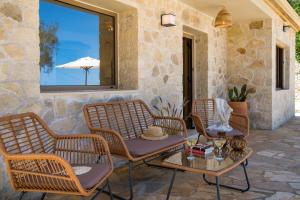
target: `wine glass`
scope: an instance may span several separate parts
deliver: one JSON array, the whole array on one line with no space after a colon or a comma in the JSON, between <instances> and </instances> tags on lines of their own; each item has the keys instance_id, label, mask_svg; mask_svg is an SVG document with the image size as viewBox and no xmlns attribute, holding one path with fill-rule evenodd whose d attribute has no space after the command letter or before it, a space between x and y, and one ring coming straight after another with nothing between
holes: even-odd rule
<instances>
[{"instance_id":1,"label":"wine glass","mask_svg":"<svg viewBox=\"0 0 300 200\"><path fill-rule=\"evenodd\" d=\"M189 156L186 158L191 161L195 159L195 158L192 151L194 146L196 145L197 141L198 140L194 137L189 137L187 141L187 145L189 146Z\"/></svg>"},{"instance_id":2,"label":"wine glass","mask_svg":"<svg viewBox=\"0 0 300 200\"><path fill-rule=\"evenodd\" d=\"M224 138L218 138L213 140L214 141L214 145L218 148L218 155L216 156L216 160L221 161L225 159L222 157L222 149L226 142L226 139Z\"/></svg>"}]
</instances>

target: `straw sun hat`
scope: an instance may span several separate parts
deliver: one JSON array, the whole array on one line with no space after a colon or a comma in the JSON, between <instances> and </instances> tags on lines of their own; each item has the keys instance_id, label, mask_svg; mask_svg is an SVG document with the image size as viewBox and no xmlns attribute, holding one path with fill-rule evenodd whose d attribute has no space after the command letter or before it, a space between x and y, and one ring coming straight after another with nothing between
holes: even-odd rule
<instances>
[{"instance_id":1,"label":"straw sun hat","mask_svg":"<svg viewBox=\"0 0 300 200\"><path fill-rule=\"evenodd\" d=\"M163 131L161 127L153 126L149 126L147 130L146 130L144 134L141 135L141 138L147 140L162 140L167 138L168 136L168 135L163 133Z\"/></svg>"}]
</instances>

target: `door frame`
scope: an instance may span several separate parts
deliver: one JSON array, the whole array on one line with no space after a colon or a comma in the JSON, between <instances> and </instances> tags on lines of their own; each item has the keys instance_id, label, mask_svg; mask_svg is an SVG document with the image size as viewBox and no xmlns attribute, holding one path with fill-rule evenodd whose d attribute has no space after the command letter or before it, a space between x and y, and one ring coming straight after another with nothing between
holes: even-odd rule
<instances>
[{"instance_id":1,"label":"door frame","mask_svg":"<svg viewBox=\"0 0 300 200\"><path fill-rule=\"evenodd\" d=\"M195 58L196 53L196 49L195 38L194 34L184 31L183 30L183 35L182 37L188 38L192 40L192 99L193 101L196 97L196 89L195 85L196 81L195 72L196 56Z\"/></svg>"},{"instance_id":2,"label":"door frame","mask_svg":"<svg viewBox=\"0 0 300 200\"><path fill-rule=\"evenodd\" d=\"M191 50L192 51L191 54L192 57L191 62L191 69L188 69L188 71L191 70L190 74L192 79L191 83L185 83L185 77L181 76L183 77L182 86L183 86L182 95L183 95L182 100L184 100L185 92L185 87L184 89L185 84L189 84L191 88L189 88L189 93L191 92L193 94L189 94L189 96L190 101L188 105L189 105L189 110L192 111L192 103L196 96L195 77L195 63L196 65L195 52L196 48L195 41L195 36L192 34L185 32L183 32L182 41L184 41L184 37L185 38L190 40L192 45ZM189 129L190 128L194 128L194 124L191 118L191 125L187 125ZM184 71L187 69L184 69L184 64L182 67L183 73L184 76ZM182 50L184 50L183 48ZM183 51L182 53L184 53Z\"/></svg>"}]
</instances>

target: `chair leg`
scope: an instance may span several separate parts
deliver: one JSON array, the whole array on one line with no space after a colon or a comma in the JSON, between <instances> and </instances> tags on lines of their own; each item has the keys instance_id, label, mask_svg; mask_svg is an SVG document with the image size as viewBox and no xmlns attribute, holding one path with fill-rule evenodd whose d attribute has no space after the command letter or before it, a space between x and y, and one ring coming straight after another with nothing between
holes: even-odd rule
<instances>
[{"instance_id":1,"label":"chair leg","mask_svg":"<svg viewBox=\"0 0 300 200\"><path fill-rule=\"evenodd\" d=\"M91 200L95 200L97 196L98 197L104 190L102 190L106 187L104 186L100 189L96 189L97 191L95 195L91 198Z\"/></svg>"},{"instance_id":2,"label":"chair leg","mask_svg":"<svg viewBox=\"0 0 300 200\"><path fill-rule=\"evenodd\" d=\"M129 161L129 166L127 167L129 167L128 171L128 175L129 177L128 178L130 190L130 199L129 197L130 200L133 199L133 189L132 176L132 172L133 162L131 161Z\"/></svg>"},{"instance_id":3,"label":"chair leg","mask_svg":"<svg viewBox=\"0 0 300 200\"><path fill-rule=\"evenodd\" d=\"M113 196L110 185L108 178L107 180L107 184L108 190L110 194L108 195L110 195L110 199L113 200Z\"/></svg>"},{"instance_id":4,"label":"chair leg","mask_svg":"<svg viewBox=\"0 0 300 200\"><path fill-rule=\"evenodd\" d=\"M220 194L220 190L219 177L218 176L214 177L216 178L216 182L217 196L217 200L220 200L221 198Z\"/></svg>"},{"instance_id":5,"label":"chair leg","mask_svg":"<svg viewBox=\"0 0 300 200\"><path fill-rule=\"evenodd\" d=\"M21 192L20 197L19 195L19 200L23 200L22 199L26 192Z\"/></svg>"},{"instance_id":6,"label":"chair leg","mask_svg":"<svg viewBox=\"0 0 300 200\"><path fill-rule=\"evenodd\" d=\"M108 194L110 195L110 199L113 200L113 194L111 190L110 184L108 178L106 182L106 183L102 188L98 188L96 189L97 191L95 195L91 198L91 200L95 200L97 196L98 197L103 191L103 193ZM106 186L108 190L108 191L105 190Z\"/></svg>"},{"instance_id":7,"label":"chair leg","mask_svg":"<svg viewBox=\"0 0 300 200\"><path fill-rule=\"evenodd\" d=\"M167 195L166 200L169 200L171 194L171 190L172 190L175 178L177 169L175 169L177 168L173 169L173 173L171 179L171 180L168 191Z\"/></svg>"},{"instance_id":8,"label":"chair leg","mask_svg":"<svg viewBox=\"0 0 300 200\"><path fill-rule=\"evenodd\" d=\"M246 192L249 191L250 187L250 183L247 173L246 167L244 163L241 164L241 165L243 168L245 178L247 186L245 187L247 188L239 188L226 185L219 184L219 187L222 187L238 191L242 192ZM214 185L218 184L216 183L211 182L206 179L206 175L204 173L203 175L203 180L209 185Z\"/></svg>"},{"instance_id":9,"label":"chair leg","mask_svg":"<svg viewBox=\"0 0 300 200\"><path fill-rule=\"evenodd\" d=\"M113 193L111 193L114 198L122 200L132 200L133 198L133 191L132 176L133 161L129 161L128 166L128 180L130 196L127 198L125 198ZM110 194L110 192L105 190L104 189L104 193L109 194Z\"/></svg>"},{"instance_id":10,"label":"chair leg","mask_svg":"<svg viewBox=\"0 0 300 200\"><path fill-rule=\"evenodd\" d=\"M43 193L40 199L40 200L44 200L45 197L47 193Z\"/></svg>"}]
</instances>

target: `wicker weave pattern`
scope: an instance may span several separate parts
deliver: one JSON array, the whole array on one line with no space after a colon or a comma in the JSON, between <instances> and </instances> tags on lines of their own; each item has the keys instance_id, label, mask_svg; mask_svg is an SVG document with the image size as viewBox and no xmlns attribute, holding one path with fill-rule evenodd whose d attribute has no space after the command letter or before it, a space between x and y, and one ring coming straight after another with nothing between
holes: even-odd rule
<instances>
[{"instance_id":1,"label":"wicker weave pattern","mask_svg":"<svg viewBox=\"0 0 300 200\"><path fill-rule=\"evenodd\" d=\"M213 99L198 99L193 101L192 110L192 117L195 124L196 129L199 134L204 136L209 139L214 139L208 135L206 131L207 127L213 124L214 120L215 112L215 100ZM244 134L245 137L249 135L249 120L247 116L235 113L232 113L229 121L231 126L236 129L240 131Z\"/></svg>"},{"instance_id":2,"label":"wicker weave pattern","mask_svg":"<svg viewBox=\"0 0 300 200\"><path fill-rule=\"evenodd\" d=\"M212 124L213 124L214 120L215 110L215 103L213 99L201 99L197 100L194 100L193 103L192 110L192 114L196 114L200 116L202 123L204 128L206 128Z\"/></svg>"},{"instance_id":3,"label":"wicker weave pattern","mask_svg":"<svg viewBox=\"0 0 300 200\"><path fill-rule=\"evenodd\" d=\"M87 110L89 118L89 121L92 127L95 127L113 130L121 134L124 139L131 139L139 137L149 126L154 124L154 120L148 109L145 106L145 105L139 102L132 101L132 102L109 103L104 104L100 104L92 106L89 106Z\"/></svg>"},{"instance_id":4,"label":"wicker weave pattern","mask_svg":"<svg viewBox=\"0 0 300 200\"><path fill-rule=\"evenodd\" d=\"M54 134L42 120L37 116L33 112L5 117L0 118L0 151L4 156L11 183L15 190L20 191L32 191L52 193L59 193L80 195L89 196L112 172L112 162L107 144L103 138L95 135L84 134L78 135L67 135L61 136ZM92 188L87 190L82 187L71 166L72 165L88 164L101 163L110 166L110 171L101 182Z\"/></svg>"},{"instance_id":5,"label":"wicker weave pattern","mask_svg":"<svg viewBox=\"0 0 300 200\"><path fill-rule=\"evenodd\" d=\"M163 117L155 116L144 102L140 100L135 100L131 101L127 101L93 104L85 105L84 109L85 117L88 126L92 133L99 134L105 138L108 142L111 153L121 156L126 157L131 160L137 160L142 159L145 157L135 158L131 155L129 153L124 141L138 138L149 126L154 125L162 127L164 132L171 134L180 134L186 137L187 133L184 121L181 119L173 117Z\"/></svg>"},{"instance_id":6,"label":"wicker weave pattern","mask_svg":"<svg viewBox=\"0 0 300 200\"><path fill-rule=\"evenodd\" d=\"M9 117L5 119L7 120L0 121L0 136L3 142L5 148L8 153L15 154L20 153L24 154L29 153L53 153L54 147L54 140L52 136L46 131L44 126L35 118L28 115L18 115L21 116L17 118L13 117Z\"/></svg>"}]
</instances>

